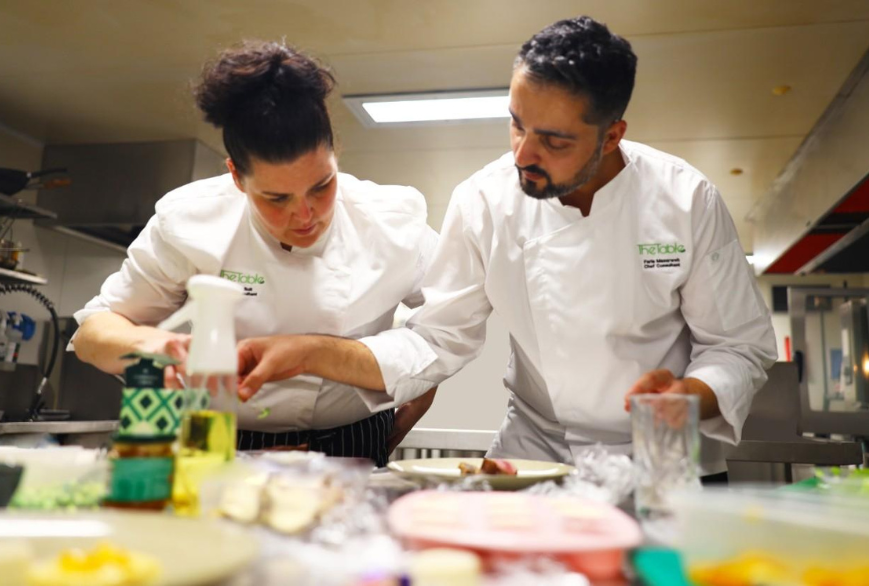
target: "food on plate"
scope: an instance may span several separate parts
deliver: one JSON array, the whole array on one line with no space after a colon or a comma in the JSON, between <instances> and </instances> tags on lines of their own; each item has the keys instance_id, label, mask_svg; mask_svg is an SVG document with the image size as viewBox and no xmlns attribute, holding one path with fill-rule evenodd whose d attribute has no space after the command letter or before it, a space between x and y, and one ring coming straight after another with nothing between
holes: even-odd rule
<instances>
[{"instance_id":1,"label":"food on plate","mask_svg":"<svg viewBox=\"0 0 869 586\"><path fill-rule=\"evenodd\" d=\"M461 462L458 466L460 471L463 476L479 474L479 468L471 464L465 462Z\"/></svg>"},{"instance_id":2,"label":"food on plate","mask_svg":"<svg viewBox=\"0 0 869 586\"><path fill-rule=\"evenodd\" d=\"M259 518L263 485L255 482L235 482L225 487L221 493L218 511L223 516L238 522L246 524L253 523Z\"/></svg>"},{"instance_id":3,"label":"food on plate","mask_svg":"<svg viewBox=\"0 0 869 586\"><path fill-rule=\"evenodd\" d=\"M689 575L693 583L699 586L759 586L800 584L806 586L869 586L869 566L841 568L824 567L815 563L802 572L779 558L762 552L747 552L735 558L717 562L694 564L689 568Z\"/></svg>"},{"instance_id":4,"label":"food on plate","mask_svg":"<svg viewBox=\"0 0 869 586\"><path fill-rule=\"evenodd\" d=\"M482 462L479 468L465 462L461 462L458 466L460 471L463 476L483 474L492 475L505 475L516 476L518 472L515 466L507 460L501 459L483 458Z\"/></svg>"},{"instance_id":5,"label":"food on plate","mask_svg":"<svg viewBox=\"0 0 869 586\"><path fill-rule=\"evenodd\" d=\"M221 494L218 510L221 515L235 521L247 524L260 522L281 533L292 534L298 533L312 526L317 519L336 504L343 498L343 491L329 475L306 475L276 474L271 476L253 477L244 481L231 483L224 488Z\"/></svg>"},{"instance_id":6,"label":"food on plate","mask_svg":"<svg viewBox=\"0 0 869 586\"><path fill-rule=\"evenodd\" d=\"M825 469L815 469L814 490L837 495L864 497L869 497L869 469L852 469L836 467ZM800 487L803 483L793 486Z\"/></svg>"},{"instance_id":7,"label":"food on plate","mask_svg":"<svg viewBox=\"0 0 869 586\"><path fill-rule=\"evenodd\" d=\"M498 475L517 475L517 468L507 460L499 459L492 459L484 458L481 467L481 472L485 474Z\"/></svg>"},{"instance_id":8,"label":"food on plate","mask_svg":"<svg viewBox=\"0 0 869 586\"><path fill-rule=\"evenodd\" d=\"M103 542L88 551L73 549L64 550L52 560L34 564L28 573L28 584L35 586L144 586L154 583L160 575L160 563L149 555L139 552L131 551L116 545Z\"/></svg>"},{"instance_id":9,"label":"food on plate","mask_svg":"<svg viewBox=\"0 0 869 586\"><path fill-rule=\"evenodd\" d=\"M50 511L57 510L84 510L98 508L106 490L105 483L100 481L89 481L87 482L71 482L55 486L44 486L18 490L9 505L9 509L40 510Z\"/></svg>"},{"instance_id":10,"label":"food on plate","mask_svg":"<svg viewBox=\"0 0 869 586\"><path fill-rule=\"evenodd\" d=\"M281 533L290 534L298 533L310 527L322 512L328 511L329 505L322 487L299 485L292 481L286 482L270 482L265 491L266 499L266 504L263 515L264 522L273 529Z\"/></svg>"},{"instance_id":11,"label":"food on plate","mask_svg":"<svg viewBox=\"0 0 869 586\"><path fill-rule=\"evenodd\" d=\"M412 554L409 563L409 573L413 584L448 584L452 586L476 586L481 583L482 565L480 558L472 552L457 549L445 548L434 548Z\"/></svg>"},{"instance_id":12,"label":"food on plate","mask_svg":"<svg viewBox=\"0 0 869 586\"><path fill-rule=\"evenodd\" d=\"M22 540L14 541L0 541L0 581L5 586L24 586L26 583L26 577L33 558L33 550L29 542Z\"/></svg>"}]
</instances>

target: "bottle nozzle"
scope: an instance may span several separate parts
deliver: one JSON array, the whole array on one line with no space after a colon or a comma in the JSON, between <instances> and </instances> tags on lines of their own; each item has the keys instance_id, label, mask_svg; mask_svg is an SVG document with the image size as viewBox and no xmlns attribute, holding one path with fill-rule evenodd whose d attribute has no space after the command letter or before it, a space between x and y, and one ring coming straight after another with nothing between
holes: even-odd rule
<instances>
[{"instance_id":1,"label":"bottle nozzle","mask_svg":"<svg viewBox=\"0 0 869 586\"><path fill-rule=\"evenodd\" d=\"M192 321L196 307L195 301L190 301L172 315L158 324L158 329L169 330L174 330L187 322Z\"/></svg>"}]
</instances>

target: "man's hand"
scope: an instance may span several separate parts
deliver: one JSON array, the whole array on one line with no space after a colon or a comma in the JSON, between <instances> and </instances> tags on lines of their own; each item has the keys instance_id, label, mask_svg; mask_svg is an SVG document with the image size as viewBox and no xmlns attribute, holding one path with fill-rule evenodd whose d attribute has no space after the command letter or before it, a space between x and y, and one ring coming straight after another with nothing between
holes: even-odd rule
<instances>
[{"instance_id":1,"label":"man's hand","mask_svg":"<svg viewBox=\"0 0 869 586\"><path fill-rule=\"evenodd\" d=\"M242 401L247 401L267 382L291 378L305 372L305 362L307 351L305 336L286 335L257 338L249 338L238 343L239 374L240 380L238 395Z\"/></svg>"},{"instance_id":2,"label":"man's hand","mask_svg":"<svg viewBox=\"0 0 869 586\"><path fill-rule=\"evenodd\" d=\"M388 454L391 454L408 433L428 410L433 402L437 387L430 390L423 395L411 401L400 406L396 411L393 429L387 440Z\"/></svg>"},{"instance_id":3,"label":"man's hand","mask_svg":"<svg viewBox=\"0 0 869 586\"><path fill-rule=\"evenodd\" d=\"M699 404L700 418L706 420L720 415L720 411L717 398L710 387L698 379L691 378L679 379L674 376L672 372L666 369L659 369L647 373L640 378L628 392L625 397L625 410L630 412L630 399L633 395L648 394L660 394L667 393L699 396Z\"/></svg>"}]
</instances>

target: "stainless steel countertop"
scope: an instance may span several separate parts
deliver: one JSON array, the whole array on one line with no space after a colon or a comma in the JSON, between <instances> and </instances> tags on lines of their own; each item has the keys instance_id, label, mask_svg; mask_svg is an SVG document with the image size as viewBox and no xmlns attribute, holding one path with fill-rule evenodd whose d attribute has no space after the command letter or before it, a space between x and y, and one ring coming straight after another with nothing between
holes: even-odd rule
<instances>
[{"instance_id":1,"label":"stainless steel countertop","mask_svg":"<svg viewBox=\"0 0 869 586\"><path fill-rule=\"evenodd\" d=\"M41 433L58 434L81 434L107 432L116 431L119 421L113 420L106 421L56 421L34 422L16 422L0 423L0 435L9 434Z\"/></svg>"}]
</instances>

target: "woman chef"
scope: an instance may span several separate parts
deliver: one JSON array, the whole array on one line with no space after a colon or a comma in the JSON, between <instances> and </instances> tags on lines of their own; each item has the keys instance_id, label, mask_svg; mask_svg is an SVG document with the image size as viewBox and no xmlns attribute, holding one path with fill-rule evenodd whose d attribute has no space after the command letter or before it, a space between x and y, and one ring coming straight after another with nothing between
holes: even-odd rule
<instances>
[{"instance_id":1,"label":"woman chef","mask_svg":"<svg viewBox=\"0 0 869 586\"><path fill-rule=\"evenodd\" d=\"M74 316L81 325L72 343L79 358L107 372L120 372L124 365L118 358L131 350L185 354L186 336L153 328L185 302L185 283L194 274L218 275L244 285L245 295L235 313L238 339L293 333L317 333L353 338L372 335L392 327L394 311L401 301L413 307L423 302L419 286L438 236L427 224L424 196L410 187L381 186L338 172L331 124L325 101L335 82L331 74L310 58L280 43L250 43L224 53L205 69L194 96L207 121L222 129L229 174L183 185L156 203L156 212L131 247L119 272L109 276L96 297ZM238 410L239 450L300 446L338 456L366 457L383 466L392 448L429 407L435 390L395 412L388 410L372 415L354 388L309 376L301 376L267 386ZM268 408L268 418L258 418Z\"/></svg>"}]
</instances>

